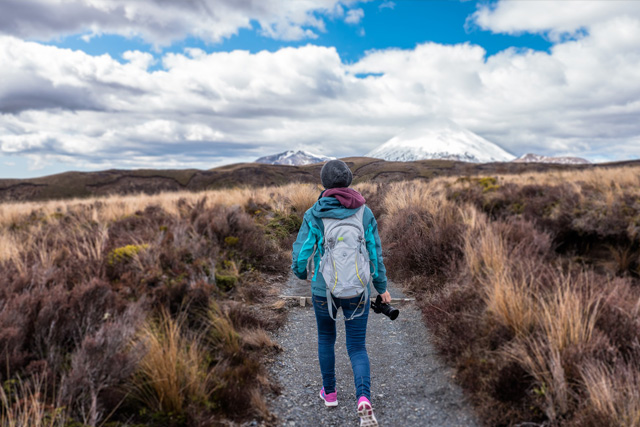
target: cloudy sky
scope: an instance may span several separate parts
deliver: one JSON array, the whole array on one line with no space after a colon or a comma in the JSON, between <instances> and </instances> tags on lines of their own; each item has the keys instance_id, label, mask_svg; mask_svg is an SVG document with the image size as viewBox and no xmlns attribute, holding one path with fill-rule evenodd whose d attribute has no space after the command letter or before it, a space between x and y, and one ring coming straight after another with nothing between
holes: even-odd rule
<instances>
[{"instance_id":1,"label":"cloudy sky","mask_svg":"<svg viewBox=\"0 0 640 427\"><path fill-rule=\"evenodd\" d=\"M576 155L595 161L640 159L640 1L499 1L197 0L0 0L0 177L30 177L72 170L95 170L113 168L208 168L292 149L302 149L337 157L365 154L408 127L433 118L450 119L519 156L527 152L549 155Z\"/></svg>"}]
</instances>

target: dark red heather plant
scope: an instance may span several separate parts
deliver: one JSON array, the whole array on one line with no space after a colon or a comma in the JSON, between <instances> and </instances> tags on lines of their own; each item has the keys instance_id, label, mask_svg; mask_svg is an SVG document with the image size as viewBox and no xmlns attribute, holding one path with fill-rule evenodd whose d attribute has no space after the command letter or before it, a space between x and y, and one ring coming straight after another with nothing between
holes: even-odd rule
<instances>
[{"instance_id":1,"label":"dark red heather plant","mask_svg":"<svg viewBox=\"0 0 640 427\"><path fill-rule=\"evenodd\" d=\"M445 280L456 273L456 264L462 257L463 233L464 227L460 221L455 221L442 226L439 222L440 215L456 215L455 211L434 213L423 210L419 207L403 209L384 223L384 238L388 252L385 258L385 265L398 278L406 279L415 276L422 276L433 277L440 280Z\"/></svg>"},{"instance_id":2,"label":"dark red heather plant","mask_svg":"<svg viewBox=\"0 0 640 427\"><path fill-rule=\"evenodd\" d=\"M385 201L387 211L382 228L385 261L390 277L403 283L408 292L415 295L441 354L456 368L456 379L467 392L486 425L519 425L634 426L640 424L639 368L636 361L640 355L640 292L637 285L637 236L639 187L620 188L571 182L551 185L518 184L516 177L504 184L501 179L472 179L396 184Z\"/></svg>"},{"instance_id":3,"label":"dark red heather plant","mask_svg":"<svg viewBox=\"0 0 640 427\"><path fill-rule=\"evenodd\" d=\"M204 198L193 202L181 200L173 214L159 206L149 206L135 213L106 221L96 219L96 212L109 208L109 203L78 204L50 215L37 210L1 231L20 243L18 252L0 261L0 379L6 386L0 399L2 423L17 419L12 405L31 393L36 397L32 401L50 409L41 412L53 417L95 426L109 420L115 425L137 423L148 425L209 425L228 417L258 416L270 418L259 391L270 388L260 356L277 348L264 331L278 327L283 321L283 313L275 305L274 281L265 275L284 275L288 266L288 254L280 248L278 239L267 229L267 216L252 217L241 207L210 206ZM140 374L143 361L148 361L152 347L149 340L141 338L140 331L162 313L172 322L180 325L176 337L201 349L201 353L188 366L187 353L177 353L178 359L152 359L174 364L175 368L191 366L211 379L198 399L191 401L192 394L184 394L185 410L179 414L166 412L167 406L144 404L156 401L151 394L141 400L132 390L138 387L151 390L139 381L165 381L161 378ZM212 341L208 336L209 329L225 332ZM237 343L230 347L224 344L228 338ZM160 346L171 342L159 337ZM225 325L222 330L211 325ZM182 393L180 386L173 392Z\"/></svg>"}]
</instances>

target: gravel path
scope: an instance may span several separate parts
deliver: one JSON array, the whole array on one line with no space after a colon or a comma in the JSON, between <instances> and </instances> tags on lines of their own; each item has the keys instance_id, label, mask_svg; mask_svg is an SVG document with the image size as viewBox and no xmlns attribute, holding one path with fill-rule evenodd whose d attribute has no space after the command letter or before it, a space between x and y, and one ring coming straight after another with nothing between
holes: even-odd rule
<instances>
[{"instance_id":1,"label":"gravel path","mask_svg":"<svg viewBox=\"0 0 640 427\"><path fill-rule=\"evenodd\" d=\"M469 405L451 379L452 372L438 360L435 350L430 343L429 334L422 321L419 309L412 303L404 303L400 308L400 316L394 321L381 314L370 311L367 333L367 347L371 363L372 381L372 402L375 413L381 426L473 426L477 425ZM332 408L325 407L318 394L322 384L317 355L317 333L313 307L301 307L291 304L288 321L278 332L275 337L283 350L268 367L271 373L281 385L283 390L282 395L268 397L269 406L283 426L356 426L360 424L355 410L356 400L351 367L345 345L344 320L338 320L336 351L336 371L339 406ZM310 283L291 277L283 291L285 295L310 296ZM393 297L404 298L403 294L391 285L389 290Z\"/></svg>"}]
</instances>

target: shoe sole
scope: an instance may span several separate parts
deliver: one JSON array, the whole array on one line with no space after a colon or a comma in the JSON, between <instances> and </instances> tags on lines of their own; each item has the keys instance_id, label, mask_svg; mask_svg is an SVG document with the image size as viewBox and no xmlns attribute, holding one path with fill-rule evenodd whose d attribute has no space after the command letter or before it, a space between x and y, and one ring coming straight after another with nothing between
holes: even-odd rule
<instances>
[{"instance_id":1,"label":"shoe sole","mask_svg":"<svg viewBox=\"0 0 640 427\"><path fill-rule=\"evenodd\" d=\"M322 394L322 391L320 391L319 395L324 402L326 407L334 407L338 405L338 401L337 400L333 402L328 402L324 397Z\"/></svg>"},{"instance_id":2,"label":"shoe sole","mask_svg":"<svg viewBox=\"0 0 640 427\"><path fill-rule=\"evenodd\" d=\"M363 427L378 427L378 422L374 415L371 407L363 405L363 407L357 411L361 421L360 426Z\"/></svg>"}]
</instances>

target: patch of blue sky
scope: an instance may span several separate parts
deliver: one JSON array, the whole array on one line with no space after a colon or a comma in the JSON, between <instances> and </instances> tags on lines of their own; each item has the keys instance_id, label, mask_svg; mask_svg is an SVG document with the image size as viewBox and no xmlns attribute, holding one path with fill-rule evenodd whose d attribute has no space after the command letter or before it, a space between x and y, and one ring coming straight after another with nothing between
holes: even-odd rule
<instances>
[{"instance_id":1,"label":"patch of blue sky","mask_svg":"<svg viewBox=\"0 0 640 427\"><path fill-rule=\"evenodd\" d=\"M252 29L240 29L237 34L217 44L210 44L194 38L188 38L174 44L165 51L180 52L189 47L196 47L208 52L244 50L254 53L260 51L275 51L283 47L295 47L311 44L336 48L343 62L354 63L363 57L367 51L392 48L413 49L418 44L429 42L445 44L471 43L482 46L489 56L509 48L524 50L529 49L548 52L553 44L546 36L538 34L523 34L517 35L495 34L467 24L467 18L475 12L477 7L475 2L462 2L438 0L403 0L394 3L392 7L379 7L392 2L370 2L355 6L364 9L364 16L358 24L347 24L342 17L327 17L317 13L317 18L325 20L325 31L313 30L317 35L317 39L306 39L295 41L282 41L262 36L258 22L252 22Z\"/></svg>"},{"instance_id":2,"label":"patch of blue sky","mask_svg":"<svg viewBox=\"0 0 640 427\"><path fill-rule=\"evenodd\" d=\"M353 75L357 78L365 79L366 78L371 77L375 78L376 77L380 77L384 75L384 73L357 73Z\"/></svg>"},{"instance_id":3,"label":"patch of blue sky","mask_svg":"<svg viewBox=\"0 0 640 427\"><path fill-rule=\"evenodd\" d=\"M135 50L152 53L157 60L160 52L154 52L153 45L146 42L140 37L126 37L118 35L104 34L92 36L86 41L83 34L77 34L46 42L43 44L74 50L80 50L92 56L98 56L108 54L114 59L122 63L128 62L121 56L127 51L133 51Z\"/></svg>"},{"instance_id":4,"label":"patch of blue sky","mask_svg":"<svg viewBox=\"0 0 640 427\"><path fill-rule=\"evenodd\" d=\"M41 176L45 176L66 171L68 169L67 165L49 165L35 170L29 162L27 158L20 156L9 156L0 154L0 179L18 179L31 178Z\"/></svg>"},{"instance_id":5,"label":"patch of blue sky","mask_svg":"<svg viewBox=\"0 0 640 427\"><path fill-rule=\"evenodd\" d=\"M543 35L527 34L516 35L494 34L471 25L466 24L467 20L477 9L477 2L462 2L438 0L423 1L417 0L403 0L395 2L393 8L380 8L381 2L365 3L362 7L365 13L362 21L358 26L364 29L364 37L351 37L350 44L339 50L343 59L350 62L358 60L367 50L392 48L411 49L418 44L429 42L444 44L457 44L467 42L484 47L488 56L511 47L548 51L553 44ZM337 35L339 31L329 31L328 36ZM340 42L336 39L336 46Z\"/></svg>"},{"instance_id":6,"label":"patch of blue sky","mask_svg":"<svg viewBox=\"0 0 640 427\"><path fill-rule=\"evenodd\" d=\"M467 24L467 19L476 11L478 3L469 1L462 2L439 0L402 0L394 2L384 1L370 2L354 6L364 9L364 17L356 24L345 23L344 17L328 17L318 13L316 17L324 19L326 26L325 32L313 29L318 38L293 41L276 40L262 35L258 22L252 22L252 28L240 29L237 34L216 43L206 42L195 37L188 37L154 52L154 46L138 37L129 38L116 35L97 35L86 41L79 35L70 36L47 43L60 47L81 50L91 55L109 54L116 60L123 62L122 54L130 49L152 53L157 60L166 52L183 52L185 48L199 48L209 53L222 51L245 50L254 53L260 51L275 51L284 47L295 47L311 44L336 48L343 62L354 63L363 57L367 51L392 48L412 49L418 44L429 42L445 44L471 43L482 46L489 56L508 48L523 50L530 49L548 52L553 44L544 34L523 34L517 35L495 34ZM157 61L149 70L162 69L162 61ZM393 7L380 7L386 5Z\"/></svg>"}]
</instances>

